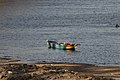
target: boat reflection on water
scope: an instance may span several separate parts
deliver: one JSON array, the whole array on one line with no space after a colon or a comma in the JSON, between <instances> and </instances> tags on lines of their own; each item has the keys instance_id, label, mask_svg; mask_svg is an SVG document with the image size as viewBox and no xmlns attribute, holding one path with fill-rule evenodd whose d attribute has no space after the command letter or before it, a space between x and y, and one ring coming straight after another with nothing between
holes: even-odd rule
<instances>
[{"instance_id":1,"label":"boat reflection on water","mask_svg":"<svg viewBox=\"0 0 120 80\"><path fill-rule=\"evenodd\" d=\"M75 50L65 50L66 53L71 54L75 53L79 53L81 51Z\"/></svg>"}]
</instances>

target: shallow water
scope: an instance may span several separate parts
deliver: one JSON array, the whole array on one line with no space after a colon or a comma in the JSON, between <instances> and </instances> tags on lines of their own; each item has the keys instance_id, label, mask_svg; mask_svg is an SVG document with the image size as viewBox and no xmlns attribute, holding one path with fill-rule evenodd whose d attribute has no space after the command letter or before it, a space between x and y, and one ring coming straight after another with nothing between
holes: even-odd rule
<instances>
[{"instance_id":1,"label":"shallow water","mask_svg":"<svg viewBox=\"0 0 120 80\"><path fill-rule=\"evenodd\" d=\"M0 56L3 57L10 57L22 60L22 61L39 62L45 61L50 62L63 62L84 63L100 65L106 65L104 66L110 65L114 66L115 65L120 65L120 32L119 34L120 30L119 28L114 28L115 24L119 23L120 17L120 1L118 0L64 0L13 0L0 0ZM56 40L61 42L66 41L68 41L81 44L81 45L77 47L76 51L73 52L69 51L48 49L47 47L46 40L49 39Z\"/></svg>"}]
</instances>

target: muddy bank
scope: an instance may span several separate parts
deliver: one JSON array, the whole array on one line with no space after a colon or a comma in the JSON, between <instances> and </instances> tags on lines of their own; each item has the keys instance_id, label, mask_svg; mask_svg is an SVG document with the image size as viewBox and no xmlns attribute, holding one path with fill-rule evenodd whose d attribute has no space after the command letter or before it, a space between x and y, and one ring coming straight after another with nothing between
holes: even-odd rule
<instances>
[{"instance_id":1,"label":"muddy bank","mask_svg":"<svg viewBox=\"0 0 120 80\"><path fill-rule=\"evenodd\" d=\"M26 64L14 62L16 61L12 59L7 59L1 58L0 62L1 61L2 61L0 66L0 80L120 80L120 67L118 66L98 66L87 64L81 64L65 63L42 63L30 64L28 63Z\"/></svg>"}]
</instances>

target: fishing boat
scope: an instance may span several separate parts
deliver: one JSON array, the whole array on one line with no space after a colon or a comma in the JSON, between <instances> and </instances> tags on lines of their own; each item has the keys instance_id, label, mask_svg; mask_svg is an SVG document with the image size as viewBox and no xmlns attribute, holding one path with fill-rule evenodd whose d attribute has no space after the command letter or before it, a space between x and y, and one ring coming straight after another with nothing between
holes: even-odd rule
<instances>
[{"instance_id":1,"label":"fishing boat","mask_svg":"<svg viewBox=\"0 0 120 80\"><path fill-rule=\"evenodd\" d=\"M72 44L68 42L60 43L56 41L47 40L48 46L48 48L58 49L67 50L75 50L75 49L77 46L77 44Z\"/></svg>"}]
</instances>

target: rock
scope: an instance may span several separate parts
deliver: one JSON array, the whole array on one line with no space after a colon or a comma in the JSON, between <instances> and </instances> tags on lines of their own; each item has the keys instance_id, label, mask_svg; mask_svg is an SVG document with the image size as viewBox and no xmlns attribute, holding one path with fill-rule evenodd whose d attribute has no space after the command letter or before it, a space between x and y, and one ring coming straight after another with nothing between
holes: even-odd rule
<instances>
[{"instance_id":1,"label":"rock","mask_svg":"<svg viewBox=\"0 0 120 80\"><path fill-rule=\"evenodd\" d=\"M31 76L34 77L39 76L35 73L32 73Z\"/></svg>"},{"instance_id":2,"label":"rock","mask_svg":"<svg viewBox=\"0 0 120 80\"><path fill-rule=\"evenodd\" d=\"M64 71L67 72L69 71L65 69Z\"/></svg>"},{"instance_id":3,"label":"rock","mask_svg":"<svg viewBox=\"0 0 120 80\"><path fill-rule=\"evenodd\" d=\"M3 77L3 74L0 74L0 79L4 78Z\"/></svg>"},{"instance_id":4,"label":"rock","mask_svg":"<svg viewBox=\"0 0 120 80\"><path fill-rule=\"evenodd\" d=\"M6 71L4 71L0 73L0 79L2 79L2 78L7 76L6 73Z\"/></svg>"},{"instance_id":5,"label":"rock","mask_svg":"<svg viewBox=\"0 0 120 80\"><path fill-rule=\"evenodd\" d=\"M25 74L21 75L23 74L20 75L17 74L9 76L7 80L28 80L32 79L32 76L29 74Z\"/></svg>"},{"instance_id":6,"label":"rock","mask_svg":"<svg viewBox=\"0 0 120 80\"><path fill-rule=\"evenodd\" d=\"M14 73L11 71L6 72L9 74L10 74Z\"/></svg>"}]
</instances>

